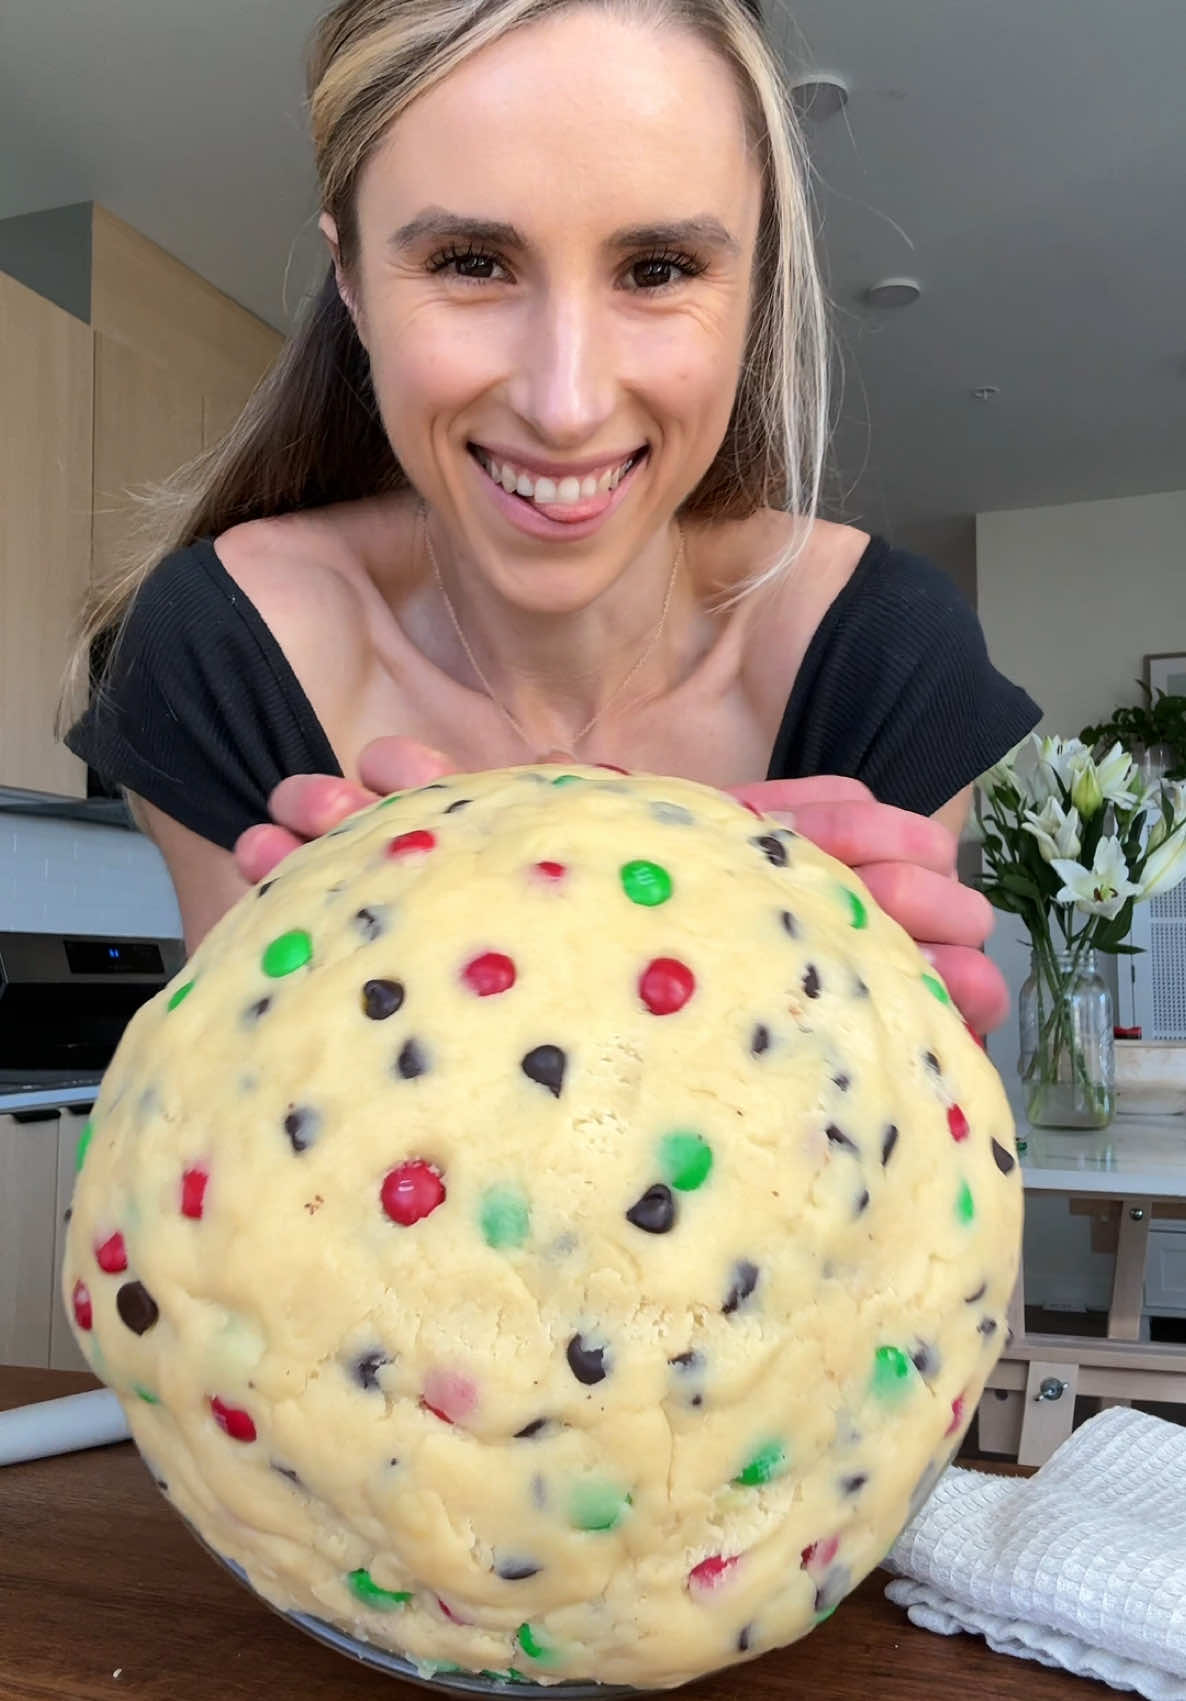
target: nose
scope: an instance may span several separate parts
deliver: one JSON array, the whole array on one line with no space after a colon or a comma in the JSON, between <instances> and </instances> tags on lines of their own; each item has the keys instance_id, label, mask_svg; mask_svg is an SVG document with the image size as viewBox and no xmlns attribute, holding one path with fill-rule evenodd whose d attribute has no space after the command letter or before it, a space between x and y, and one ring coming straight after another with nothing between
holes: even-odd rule
<instances>
[{"instance_id":1,"label":"nose","mask_svg":"<svg viewBox=\"0 0 1186 1701\"><path fill-rule=\"evenodd\" d=\"M551 291L540 299L525 317L509 391L511 405L541 442L559 448L576 448L595 440L615 407L614 356L610 328L587 293L578 287Z\"/></svg>"}]
</instances>

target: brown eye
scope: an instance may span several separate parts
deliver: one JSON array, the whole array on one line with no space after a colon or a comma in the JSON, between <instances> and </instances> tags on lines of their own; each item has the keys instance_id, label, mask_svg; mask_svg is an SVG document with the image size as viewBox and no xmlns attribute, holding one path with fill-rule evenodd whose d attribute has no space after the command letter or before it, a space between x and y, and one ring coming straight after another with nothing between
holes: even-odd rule
<instances>
[{"instance_id":1,"label":"brown eye","mask_svg":"<svg viewBox=\"0 0 1186 1701\"><path fill-rule=\"evenodd\" d=\"M633 287L641 291L654 291L666 288L697 275L703 270L690 256L673 254L654 254L634 262L630 269L630 276Z\"/></svg>"}]
</instances>

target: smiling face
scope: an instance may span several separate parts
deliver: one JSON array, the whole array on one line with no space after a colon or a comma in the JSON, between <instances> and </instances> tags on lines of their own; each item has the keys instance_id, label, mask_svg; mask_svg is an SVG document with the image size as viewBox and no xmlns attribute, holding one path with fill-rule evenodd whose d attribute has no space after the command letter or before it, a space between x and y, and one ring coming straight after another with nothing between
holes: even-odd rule
<instances>
[{"instance_id":1,"label":"smiling face","mask_svg":"<svg viewBox=\"0 0 1186 1701\"><path fill-rule=\"evenodd\" d=\"M625 19L599 7L578 7L512 33L474 56L400 116L361 174L357 204L358 251L345 285L371 364L376 394L393 450L453 546L516 603L556 611L584 606L647 550L669 560L668 521L709 467L726 431L743 356L761 198L760 175L749 154L740 98L727 65L689 33Z\"/></svg>"}]
</instances>

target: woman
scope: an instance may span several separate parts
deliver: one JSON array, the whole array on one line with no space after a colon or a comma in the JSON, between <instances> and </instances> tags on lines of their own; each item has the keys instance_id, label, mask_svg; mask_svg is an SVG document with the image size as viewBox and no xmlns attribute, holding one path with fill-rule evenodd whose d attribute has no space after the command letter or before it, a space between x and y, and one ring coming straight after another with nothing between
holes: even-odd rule
<instances>
[{"instance_id":1,"label":"woman","mask_svg":"<svg viewBox=\"0 0 1186 1701\"><path fill-rule=\"evenodd\" d=\"M343 0L322 23L310 62L312 121L332 273L301 330L229 439L207 460L146 561L91 610L90 636L126 619L105 689L66 742L127 789L170 867L191 949L238 895L297 840L325 830L374 790L566 750L581 759L685 776L735 791L846 859L934 957L968 1019L983 1030L1003 1016L1003 985L978 950L990 924L983 900L953 884L955 843L971 781L1035 724L1036 707L990 668L976 621L939 572L855 530L814 519L826 427L824 325L797 134L774 60L742 0Z\"/></svg>"}]
</instances>

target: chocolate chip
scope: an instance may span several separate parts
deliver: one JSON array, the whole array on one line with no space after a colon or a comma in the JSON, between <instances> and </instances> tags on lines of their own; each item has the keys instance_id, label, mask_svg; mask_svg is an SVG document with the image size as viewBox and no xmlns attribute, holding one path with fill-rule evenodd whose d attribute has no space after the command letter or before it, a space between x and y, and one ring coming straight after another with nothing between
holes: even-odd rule
<instances>
[{"instance_id":1,"label":"chocolate chip","mask_svg":"<svg viewBox=\"0 0 1186 1701\"><path fill-rule=\"evenodd\" d=\"M276 879L269 879L260 884L257 888L257 896L261 897L267 893L276 883Z\"/></svg>"},{"instance_id":2,"label":"chocolate chip","mask_svg":"<svg viewBox=\"0 0 1186 1701\"><path fill-rule=\"evenodd\" d=\"M649 807L654 818L665 824L680 825L691 825L695 821L692 813L682 806L662 801L655 801Z\"/></svg>"},{"instance_id":3,"label":"chocolate chip","mask_svg":"<svg viewBox=\"0 0 1186 1701\"><path fill-rule=\"evenodd\" d=\"M936 1054L931 1051L927 1051L924 1055L923 1061L927 1068L937 1075L941 1074L942 1070L940 1061Z\"/></svg>"},{"instance_id":4,"label":"chocolate chip","mask_svg":"<svg viewBox=\"0 0 1186 1701\"><path fill-rule=\"evenodd\" d=\"M258 1022L271 1008L272 1000L270 996L264 996L252 1003L247 1009L244 1015L244 1020L249 1023Z\"/></svg>"},{"instance_id":5,"label":"chocolate chip","mask_svg":"<svg viewBox=\"0 0 1186 1701\"><path fill-rule=\"evenodd\" d=\"M689 1350L669 1358L668 1363L682 1373L690 1372L702 1368L704 1361L702 1354L694 1350Z\"/></svg>"},{"instance_id":6,"label":"chocolate chip","mask_svg":"<svg viewBox=\"0 0 1186 1701\"><path fill-rule=\"evenodd\" d=\"M740 1260L734 1265L732 1282L722 1307L722 1312L727 1315L734 1313L753 1293L759 1280L759 1271L757 1266L748 1260Z\"/></svg>"},{"instance_id":7,"label":"chocolate chip","mask_svg":"<svg viewBox=\"0 0 1186 1701\"><path fill-rule=\"evenodd\" d=\"M899 1129L891 1124L887 1129L883 1138L881 1153L881 1165L885 1167L893 1153L899 1138Z\"/></svg>"},{"instance_id":8,"label":"chocolate chip","mask_svg":"<svg viewBox=\"0 0 1186 1701\"><path fill-rule=\"evenodd\" d=\"M164 1494L168 1494L168 1485L166 1480L160 1476L154 1475L152 1478L155 1486Z\"/></svg>"},{"instance_id":9,"label":"chocolate chip","mask_svg":"<svg viewBox=\"0 0 1186 1701\"><path fill-rule=\"evenodd\" d=\"M295 1487L304 1488L302 1480L296 1471L289 1467L273 1462L271 1466L272 1470L291 1482Z\"/></svg>"},{"instance_id":10,"label":"chocolate chip","mask_svg":"<svg viewBox=\"0 0 1186 1701\"><path fill-rule=\"evenodd\" d=\"M128 1328L138 1336L142 1336L157 1323L160 1309L141 1281L132 1281L121 1285L116 1297L116 1308L121 1319Z\"/></svg>"},{"instance_id":11,"label":"chocolate chip","mask_svg":"<svg viewBox=\"0 0 1186 1701\"><path fill-rule=\"evenodd\" d=\"M68 1206L65 1211L63 1217L63 1223L68 1224L72 1217L73 1212L71 1206Z\"/></svg>"},{"instance_id":12,"label":"chocolate chip","mask_svg":"<svg viewBox=\"0 0 1186 1701\"><path fill-rule=\"evenodd\" d=\"M978 1325L978 1331L985 1339L989 1338L996 1332L998 1325L996 1319L985 1315L980 1321Z\"/></svg>"},{"instance_id":13,"label":"chocolate chip","mask_svg":"<svg viewBox=\"0 0 1186 1701\"><path fill-rule=\"evenodd\" d=\"M595 1385L607 1377L606 1348L590 1346L578 1333L570 1339L566 1352L567 1362L577 1380L587 1386Z\"/></svg>"},{"instance_id":14,"label":"chocolate chip","mask_svg":"<svg viewBox=\"0 0 1186 1701\"><path fill-rule=\"evenodd\" d=\"M935 1349L926 1343L921 1343L910 1354L911 1359L918 1372L924 1379L928 1379L937 1374L939 1362Z\"/></svg>"},{"instance_id":15,"label":"chocolate chip","mask_svg":"<svg viewBox=\"0 0 1186 1701\"><path fill-rule=\"evenodd\" d=\"M821 987L819 973L814 964L808 964L802 979L802 989L805 996L812 1000L819 998Z\"/></svg>"},{"instance_id":16,"label":"chocolate chip","mask_svg":"<svg viewBox=\"0 0 1186 1701\"><path fill-rule=\"evenodd\" d=\"M1014 1169L1016 1160L999 1142L993 1139L991 1145L993 1158L998 1168L1003 1175L1007 1175Z\"/></svg>"},{"instance_id":17,"label":"chocolate chip","mask_svg":"<svg viewBox=\"0 0 1186 1701\"><path fill-rule=\"evenodd\" d=\"M747 1624L739 1633L736 1646L738 1652L747 1652L750 1646L751 1626Z\"/></svg>"},{"instance_id":18,"label":"chocolate chip","mask_svg":"<svg viewBox=\"0 0 1186 1701\"><path fill-rule=\"evenodd\" d=\"M757 1024L753 1030L750 1042L750 1050L752 1055L759 1056L765 1053L770 1047L771 1039L768 1028L762 1024Z\"/></svg>"},{"instance_id":19,"label":"chocolate chip","mask_svg":"<svg viewBox=\"0 0 1186 1701\"><path fill-rule=\"evenodd\" d=\"M841 1072L832 1077L833 1084L840 1092L845 1093L851 1088L851 1077L846 1073Z\"/></svg>"},{"instance_id":20,"label":"chocolate chip","mask_svg":"<svg viewBox=\"0 0 1186 1701\"><path fill-rule=\"evenodd\" d=\"M351 1374L363 1390L380 1390L378 1373L381 1368L393 1362L392 1358L381 1349L373 1349L357 1357L351 1365Z\"/></svg>"},{"instance_id":21,"label":"chocolate chip","mask_svg":"<svg viewBox=\"0 0 1186 1701\"><path fill-rule=\"evenodd\" d=\"M318 1112L310 1108L292 1106L285 1116L283 1126L295 1153L305 1152L316 1140L319 1130L321 1118Z\"/></svg>"},{"instance_id":22,"label":"chocolate chip","mask_svg":"<svg viewBox=\"0 0 1186 1701\"><path fill-rule=\"evenodd\" d=\"M987 1290L987 1281L984 1281L971 1296L966 1296L965 1303L970 1304L978 1303L984 1296Z\"/></svg>"},{"instance_id":23,"label":"chocolate chip","mask_svg":"<svg viewBox=\"0 0 1186 1701\"><path fill-rule=\"evenodd\" d=\"M830 1144L855 1155L859 1155L859 1148L854 1140L835 1124L829 1124L826 1130L826 1135Z\"/></svg>"},{"instance_id":24,"label":"chocolate chip","mask_svg":"<svg viewBox=\"0 0 1186 1701\"><path fill-rule=\"evenodd\" d=\"M510 1559L499 1562L496 1566L496 1574L501 1580L514 1581L525 1580L539 1573L541 1567L529 1560L521 1559Z\"/></svg>"},{"instance_id":25,"label":"chocolate chip","mask_svg":"<svg viewBox=\"0 0 1186 1701\"><path fill-rule=\"evenodd\" d=\"M363 1013L371 1020L385 1020L399 1011L405 1000L405 989L400 982L389 979L372 979L363 984L361 998Z\"/></svg>"},{"instance_id":26,"label":"chocolate chip","mask_svg":"<svg viewBox=\"0 0 1186 1701\"><path fill-rule=\"evenodd\" d=\"M854 1214L858 1216L862 1215L869 1205L870 1201L870 1192L866 1189L861 1192L856 1201Z\"/></svg>"},{"instance_id":27,"label":"chocolate chip","mask_svg":"<svg viewBox=\"0 0 1186 1701\"><path fill-rule=\"evenodd\" d=\"M467 807L473 800L469 798L460 798L448 805L444 812L447 815L458 812Z\"/></svg>"},{"instance_id":28,"label":"chocolate chip","mask_svg":"<svg viewBox=\"0 0 1186 1701\"><path fill-rule=\"evenodd\" d=\"M671 1188L664 1184L658 1183L651 1186L626 1213L627 1220L645 1232L653 1234L665 1234L674 1227L676 1220L676 1204Z\"/></svg>"},{"instance_id":29,"label":"chocolate chip","mask_svg":"<svg viewBox=\"0 0 1186 1701\"><path fill-rule=\"evenodd\" d=\"M788 858L786 847L782 840L773 834L759 836L751 841L757 849L761 850L763 854L773 866L783 868L787 866Z\"/></svg>"},{"instance_id":30,"label":"chocolate chip","mask_svg":"<svg viewBox=\"0 0 1186 1701\"><path fill-rule=\"evenodd\" d=\"M418 788L420 793L424 793L442 790L447 790L448 786L443 782L434 782Z\"/></svg>"},{"instance_id":31,"label":"chocolate chip","mask_svg":"<svg viewBox=\"0 0 1186 1701\"><path fill-rule=\"evenodd\" d=\"M549 1425L550 1420L546 1417L540 1417L530 1422L514 1435L516 1439L529 1439L538 1437Z\"/></svg>"},{"instance_id":32,"label":"chocolate chip","mask_svg":"<svg viewBox=\"0 0 1186 1701\"><path fill-rule=\"evenodd\" d=\"M400 1051L397 1063L398 1074L405 1079L414 1079L427 1073L430 1066L427 1053L417 1040L409 1039Z\"/></svg>"},{"instance_id":33,"label":"chocolate chip","mask_svg":"<svg viewBox=\"0 0 1186 1701\"><path fill-rule=\"evenodd\" d=\"M780 919L784 930L790 938L797 938L799 933L798 923L794 915L789 910L782 910Z\"/></svg>"},{"instance_id":34,"label":"chocolate chip","mask_svg":"<svg viewBox=\"0 0 1186 1701\"><path fill-rule=\"evenodd\" d=\"M554 1097L559 1098L564 1082L567 1058L564 1051L555 1045L543 1044L532 1049L522 1058L521 1069L527 1078L548 1089Z\"/></svg>"},{"instance_id":35,"label":"chocolate chip","mask_svg":"<svg viewBox=\"0 0 1186 1701\"><path fill-rule=\"evenodd\" d=\"M869 1481L867 1473L858 1473L842 1478L841 1483L842 1492L848 1496L856 1495Z\"/></svg>"},{"instance_id":36,"label":"chocolate chip","mask_svg":"<svg viewBox=\"0 0 1186 1701\"><path fill-rule=\"evenodd\" d=\"M380 937L385 933L387 926L386 911L380 906L359 909L353 919L354 926L364 939L372 941Z\"/></svg>"}]
</instances>

